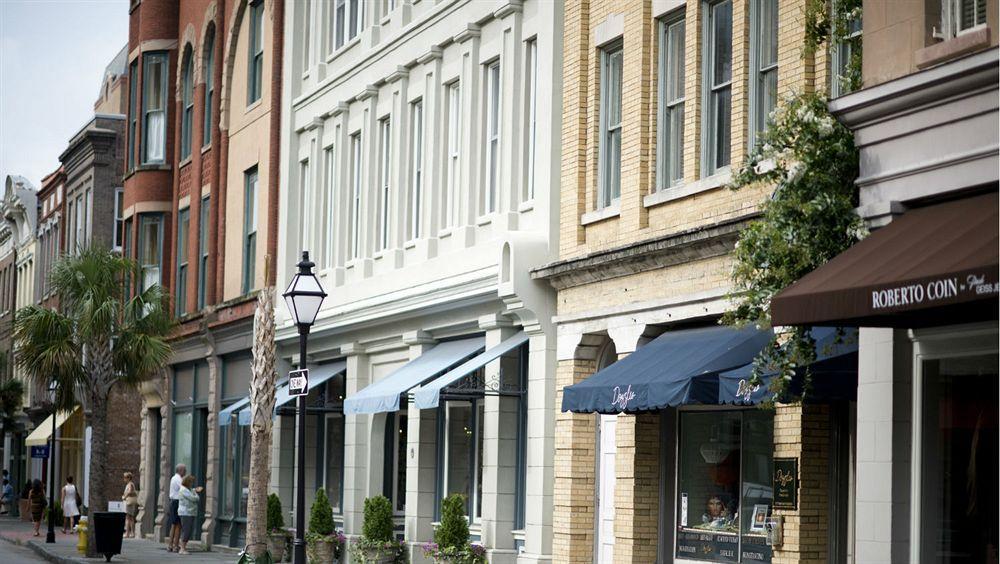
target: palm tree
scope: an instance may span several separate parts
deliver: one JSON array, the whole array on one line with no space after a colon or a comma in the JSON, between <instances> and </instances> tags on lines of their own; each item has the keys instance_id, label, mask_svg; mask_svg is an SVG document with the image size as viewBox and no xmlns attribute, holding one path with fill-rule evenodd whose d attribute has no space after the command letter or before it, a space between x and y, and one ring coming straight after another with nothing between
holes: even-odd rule
<instances>
[{"instance_id":1,"label":"palm tree","mask_svg":"<svg viewBox=\"0 0 1000 564\"><path fill-rule=\"evenodd\" d=\"M49 274L53 289L60 297L60 312L33 305L22 308L15 315L14 338L17 353L16 362L31 380L46 386L51 379L57 380L60 399L75 393L84 408L86 424L91 427L90 491L89 510L105 508L106 465L108 457L108 398L114 386L135 386L163 370L172 351L167 338L173 327L166 296L160 286L154 285L132 296L126 294L125 280L138 279L136 263L107 250L91 248L62 258L54 264ZM92 526L89 530L88 556L95 552L94 531Z\"/></svg>"},{"instance_id":2,"label":"palm tree","mask_svg":"<svg viewBox=\"0 0 1000 564\"><path fill-rule=\"evenodd\" d=\"M270 479L270 454L272 431L272 417L275 401L276 382L275 361L276 353L274 307L275 287L267 287L260 291L254 320L253 360L250 393L251 425L251 454L249 479L246 535L248 550L257 557L265 550L268 532L266 528L267 496Z\"/></svg>"}]
</instances>

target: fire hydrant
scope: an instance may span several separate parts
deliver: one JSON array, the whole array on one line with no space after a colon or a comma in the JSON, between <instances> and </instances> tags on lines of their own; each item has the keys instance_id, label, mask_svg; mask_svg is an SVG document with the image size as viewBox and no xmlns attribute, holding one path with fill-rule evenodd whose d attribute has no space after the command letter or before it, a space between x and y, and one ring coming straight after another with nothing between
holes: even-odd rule
<instances>
[{"instance_id":1,"label":"fire hydrant","mask_svg":"<svg viewBox=\"0 0 1000 564\"><path fill-rule=\"evenodd\" d=\"M88 544L88 520L87 516L80 516L77 527L78 535L79 535L77 547L78 552L82 555L86 555Z\"/></svg>"}]
</instances>

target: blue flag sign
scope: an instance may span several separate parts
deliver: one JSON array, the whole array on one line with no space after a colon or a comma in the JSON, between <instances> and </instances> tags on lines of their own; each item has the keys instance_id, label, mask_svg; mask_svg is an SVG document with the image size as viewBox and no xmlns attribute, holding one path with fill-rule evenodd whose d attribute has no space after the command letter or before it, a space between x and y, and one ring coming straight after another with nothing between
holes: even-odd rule
<instances>
[{"instance_id":1,"label":"blue flag sign","mask_svg":"<svg viewBox=\"0 0 1000 564\"><path fill-rule=\"evenodd\" d=\"M47 459L49 456L49 445L43 445L39 446L31 446L31 458Z\"/></svg>"}]
</instances>

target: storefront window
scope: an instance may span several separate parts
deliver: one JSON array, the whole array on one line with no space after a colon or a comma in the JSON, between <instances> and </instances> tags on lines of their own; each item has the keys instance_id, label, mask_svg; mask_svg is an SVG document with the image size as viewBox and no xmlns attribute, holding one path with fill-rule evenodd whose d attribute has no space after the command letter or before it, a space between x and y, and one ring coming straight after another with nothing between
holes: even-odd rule
<instances>
[{"instance_id":1,"label":"storefront window","mask_svg":"<svg viewBox=\"0 0 1000 564\"><path fill-rule=\"evenodd\" d=\"M681 412L679 424L679 474L677 519L678 527L676 558L728 563L771 561L771 552L765 541L764 521L772 511L772 493L771 486L773 439L773 414L757 410Z\"/></svg>"},{"instance_id":2,"label":"storefront window","mask_svg":"<svg viewBox=\"0 0 1000 564\"><path fill-rule=\"evenodd\" d=\"M173 459L174 465L183 464L189 468L193 467L191 458L193 447L192 441L193 437L193 411L185 411L174 414L174 422Z\"/></svg>"},{"instance_id":3,"label":"storefront window","mask_svg":"<svg viewBox=\"0 0 1000 564\"><path fill-rule=\"evenodd\" d=\"M344 459L344 415L339 414L327 414L326 419L326 468L324 485L334 512L339 514L343 512L342 503L342 486Z\"/></svg>"},{"instance_id":4,"label":"storefront window","mask_svg":"<svg viewBox=\"0 0 1000 564\"><path fill-rule=\"evenodd\" d=\"M984 354L922 361L922 382L920 427L921 489L919 516L921 527L920 561L959 563L987 562L996 559L998 548L998 516L994 502L998 495L998 408L998 354Z\"/></svg>"}]
</instances>

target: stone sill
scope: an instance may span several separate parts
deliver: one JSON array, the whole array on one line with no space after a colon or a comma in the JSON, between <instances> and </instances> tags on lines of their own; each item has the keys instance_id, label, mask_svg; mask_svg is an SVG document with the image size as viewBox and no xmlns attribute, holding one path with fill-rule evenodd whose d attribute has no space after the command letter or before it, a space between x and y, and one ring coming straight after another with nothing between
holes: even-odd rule
<instances>
[{"instance_id":1,"label":"stone sill","mask_svg":"<svg viewBox=\"0 0 1000 564\"><path fill-rule=\"evenodd\" d=\"M604 208L584 213L581 217L581 225L585 226L607 220L608 219L620 217L620 200L616 200Z\"/></svg>"},{"instance_id":2,"label":"stone sill","mask_svg":"<svg viewBox=\"0 0 1000 564\"><path fill-rule=\"evenodd\" d=\"M730 169L726 167L714 175L697 181L678 185L663 189L648 195L643 198L643 203L644 207L648 208L669 202L688 197L693 195L722 187L729 183L732 177Z\"/></svg>"},{"instance_id":3,"label":"stone sill","mask_svg":"<svg viewBox=\"0 0 1000 564\"><path fill-rule=\"evenodd\" d=\"M917 68L924 69L967 54L989 47L990 43L990 29L984 25L976 29L961 34L936 44L917 50L915 54L915 61Z\"/></svg>"}]
</instances>

